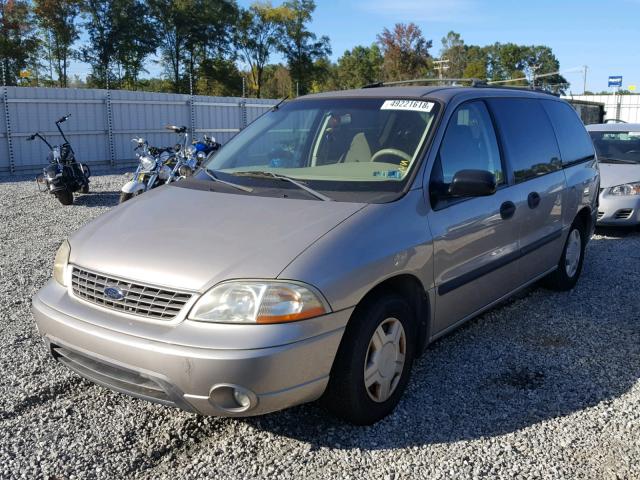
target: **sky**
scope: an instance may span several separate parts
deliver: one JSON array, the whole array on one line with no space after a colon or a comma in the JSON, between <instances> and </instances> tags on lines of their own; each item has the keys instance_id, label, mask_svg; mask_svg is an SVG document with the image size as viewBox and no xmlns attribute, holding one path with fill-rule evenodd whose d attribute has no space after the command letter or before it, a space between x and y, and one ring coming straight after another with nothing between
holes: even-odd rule
<instances>
[{"instance_id":1,"label":"sky","mask_svg":"<svg viewBox=\"0 0 640 480\"><path fill-rule=\"evenodd\" d=\"M451 29L461 34L465 43L483 46L497 42L511 42L528 45L545 45L551 47L560 62L562 74L571 82L570 91L575 94L583 93L583 66L587 65L587 89L594 91L607 90L608 75L623 75L623 88L634 85L640 89L640 0L538 0L534 1L512 0L316 0L317 6L310 29L319 36L326 35L330 38L333 52L331 57L334 61L354 45L369 45L376 41L377 34L399 22L415 22L421 29L425 38L433 41L432 56L440 56L441 38ZM248 7L254 0L238 0L239 6ZM72 73L86 74L86 69L78 65ZM277 55L271 61L282 60ZM280 4L280 0L273 0L273 4Z\"/></svg>"}]
</instances>

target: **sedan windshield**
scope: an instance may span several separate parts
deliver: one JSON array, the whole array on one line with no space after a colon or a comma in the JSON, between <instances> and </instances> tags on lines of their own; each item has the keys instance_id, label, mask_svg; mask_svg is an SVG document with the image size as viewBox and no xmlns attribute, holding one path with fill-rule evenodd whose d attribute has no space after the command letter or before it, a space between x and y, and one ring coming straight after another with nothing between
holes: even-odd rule
<instances>
[{"instance_id":1,"label":"sedan windshield","mask_svg":"<svg viewBox=\"0 0 640 480\"><path fill-rule=\"evenodd\" d=\"M609 132L595 131L591 131L590 134L597 152L599 161L603 163L617 163L640 164L640 131Z\"/></svg>"},{"instance_id":2,"label":"sedan windshield","mask_svg":"<svg viewBox=\"0 0 640 480\"><path fill-rule=\"evenodd\" d=\"M420 100L376 99L335 99L305 100L292 102L266 114L250 125L213 156L205 167L220 177L237 182L246 182L259 179L280 187L291 187L291 183L281 181L283 176L295 180L315 190L367 193L384 192L400 192L421 154L421 149L432 127L437 108L437 103Z\"/></svg>"}]
</instances>

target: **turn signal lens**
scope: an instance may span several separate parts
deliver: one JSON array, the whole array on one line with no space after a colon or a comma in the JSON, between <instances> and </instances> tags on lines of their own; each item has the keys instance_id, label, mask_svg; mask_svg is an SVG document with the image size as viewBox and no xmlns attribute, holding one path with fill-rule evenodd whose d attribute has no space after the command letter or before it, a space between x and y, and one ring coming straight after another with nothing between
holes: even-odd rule
<instances>
[{"instance_id":1,"label":"turn signal lens","mask_svg":"<svg viewBox=\"0 0 640 480\"><path fill-rule=\"evenodd\" d=\"M57 252L54 260L53 277L60 285L66 286L65 281L65 272L68 262L70 254L70 245L66 239L60 246Z\"/></svg>"},{"instance_id":2,"label":"turn signal lens","mask_svg":"<svg viewBox=\"0 0 640 480\"><path fill-rule=\"evenodd\" d=\"M281 282L228 282L216 286L200 298L191 311L189 318L193 320L221 323L262 324L281 323L302 320L322 315L328 313L330 309L319 293L315 292L312 288L298 284Z\"/></svg>"}]
</instances>

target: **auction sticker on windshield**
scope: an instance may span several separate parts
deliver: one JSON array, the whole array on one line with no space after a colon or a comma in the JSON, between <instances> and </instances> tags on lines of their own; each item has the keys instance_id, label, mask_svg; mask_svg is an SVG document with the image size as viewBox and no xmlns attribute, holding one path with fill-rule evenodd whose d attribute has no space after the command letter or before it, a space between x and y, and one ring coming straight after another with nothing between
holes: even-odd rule
<instances>
[{"instance_id":1,"label":"auction sticker on windshield","mask_svg":"<svg viewBox=\"0 0 640 480\"><path fill-rule=\"evenodd\" d=\"M381 107L381 110L404 110L424 112L431 112L431 111L435 103L431 102L412 100L401 100L386 100Z\"/></svg>"}]
</instances>

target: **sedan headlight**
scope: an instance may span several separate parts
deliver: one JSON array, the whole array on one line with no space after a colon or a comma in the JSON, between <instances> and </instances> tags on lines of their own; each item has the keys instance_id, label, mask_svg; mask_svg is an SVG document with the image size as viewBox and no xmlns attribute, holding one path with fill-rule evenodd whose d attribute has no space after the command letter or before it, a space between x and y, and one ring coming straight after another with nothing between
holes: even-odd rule
<instances>
[{"instance_id":1,"label":"sedan headlight","mask_svg":"<svg viewBox=\"0 0 640 480\"><path fill-rule=\"evenodd\" d=\"M635 182L633 183L624 184L612 187L609 189L608 194L614 196L625 196L640 195L640 182Z\"/></svg>"},{"instance_id":2,"label":"sedan headlight","mask_svg":"<svg viewBox=\"0 0 640 480\"><path fill-rule=\"evenodd\" d=\"M54 260L53 277L60 285L66 286L65 281L65 272L68 262L70 254L70 247L69 242L65 240L58 249Z\"/></svg>"},{"instance_id":3,"label":"sedan headlight","mask_svg":"<svg viewBox=\"0 0 640 480\"><path fill-rule=\"evenodd\" d=\"M211 289L198 300L191 311L189 318L194 320L219 323L262 324L268 324L290 322L311 318L330 312L329 306L319 293L311 287L298 284L285 282L251 281L234 281L220 284Z\"/></svg>"},{"instance_id":4,"label":"sedan headlight","mask_svg":"<svg viewBox=\"0 0 640 480\"><path fill-rule=\"evenodd\" d=\"M145 155L140 157L140 164L143 170L148 171L152 170L155 166L156 161L153 157Z\"/></svg>"}]
</instances>

